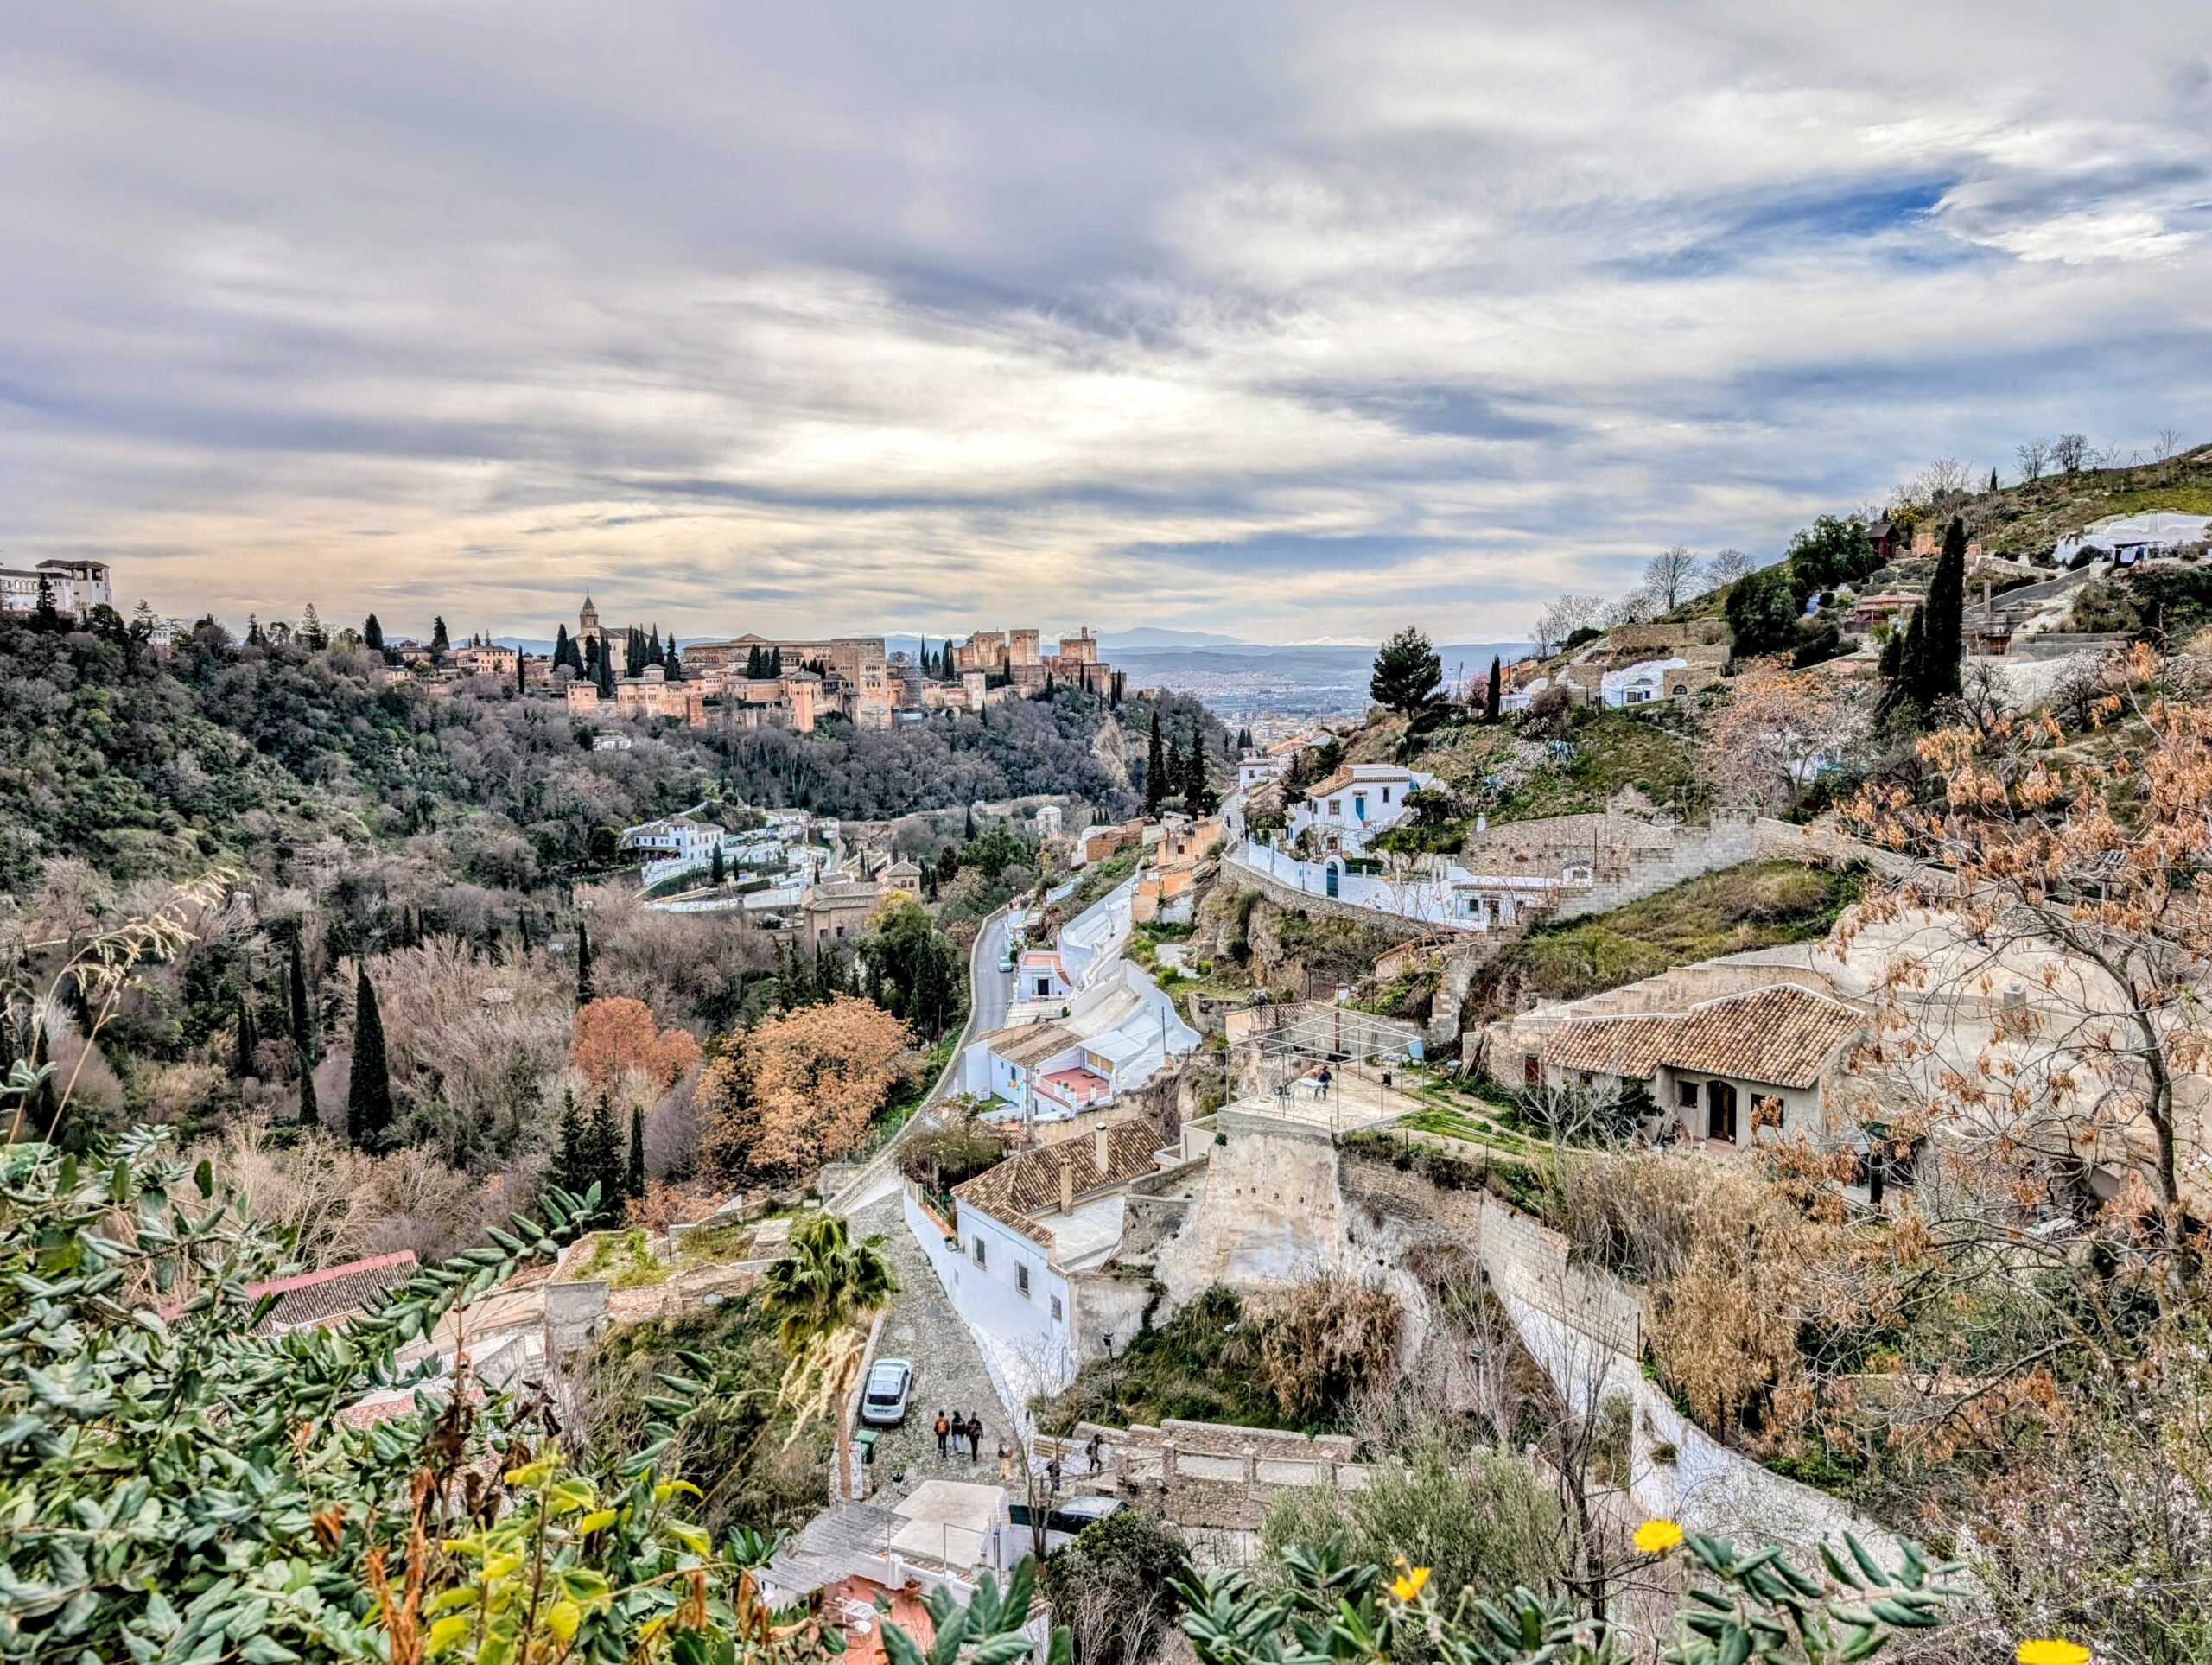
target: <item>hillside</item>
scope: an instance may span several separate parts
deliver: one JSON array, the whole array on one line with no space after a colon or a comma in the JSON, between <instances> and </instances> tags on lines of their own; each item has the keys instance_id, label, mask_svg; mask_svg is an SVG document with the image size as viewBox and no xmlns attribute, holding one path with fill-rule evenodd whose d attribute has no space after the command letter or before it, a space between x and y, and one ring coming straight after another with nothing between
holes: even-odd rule
<instances>
[{"instance_id":1,"label":"hillside","mask_svg":"<svg viewBox=\"0 0 2212 1665\"><path fill-rule=\"evenodd\" d=\"M603 751L556 701L521 697L495 679L435 686L410 680L378 686L366 650L241 644L206 621L162 654L110 618L90 629L48 629L0 620L0 896L25 894L54 857L70 857L114 880L190 874L219 861L277 876L291 847L335 838L355 853L404 848L447 881L524 892L593 870L595 833L672 811L712 793L768 808L795 804L848 819L874 820L1037 793L1066 792L1114 816L1137 802L1124 757L1141 759L1152 704L1133 701L1116 713L1102 700L1074 692L993 708L988 721L944 719L872 732L830 722L808 737L781 729L636 728L628 748ZM1224 755L1226 733L1193 702L1168 695L1158 702L1171 734L1203 726L1213 756Z\"/></svg>"}]
</instances>

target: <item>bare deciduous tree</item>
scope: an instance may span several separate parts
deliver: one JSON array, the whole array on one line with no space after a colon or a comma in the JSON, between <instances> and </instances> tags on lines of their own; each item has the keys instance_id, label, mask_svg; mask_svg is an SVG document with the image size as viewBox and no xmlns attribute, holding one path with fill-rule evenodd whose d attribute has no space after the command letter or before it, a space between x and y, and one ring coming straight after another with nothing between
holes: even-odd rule
<instances>
[{"instance_id":1,"label":"bare deciduous tree","mask_svg":"<svg viewBox=\"0 0 2212 1665\"><path fill-rule=\"evenodd\" d=\"M1645 569L1645 588L1657 600L1662 610L1671 611L1685 598L1697 591L1700 565L1694 553L1686 546L1678 544L1668 548L1651 559Z\"/></svg>"},{"instance_id":2,"label":"bare deciduous tree","mask_svg":"<svg viewBox=\"0 0 2212 1665\"><path fill-rule=\"evenodd\" d=\"M1549 657L1578 629L1595 626L1604 613L1605 604L1602 598L1594 594L1563 593L1539 615L1534 627L1535 642L1541 656Z\"/></svg>"},{"instance_id":3,"label":"bare deciduous tree","mask_svg":"<svg viewBox=\"0 0 2212 1665\"><path fill-rule=\"evenodd\" d=\"M2179 429L2169 428L2160 430L2154 443L2152 454L2155 461L2161 462L2170 461L2183 450L2184 436Z\"/></svg>"},{"instance_id":4,"label":"bare deciduous tree","mask_svg":"<svg viewBox=\"0 0 2212 1665\"><path fill-rule=\"evenodd\" d=\"M2085 465L2090 455L2091 448L2086 436L2077 432L2069 432L2060 435L2050 445L2050 461L2064 473L2070 473L2077 472Z\"/></svg>"},{"instance_id":5,"label":"bare deciduous tree","mask_svg":"<svg viewBox=\"0 0 2212 1665\"><path fill-rule=\"evenodd\" d=\"M2034 438L2021 443L2015 448L2024 481L2038 480L2052 458L2052 442L2041 438Z\"/></svg>"},{"instance_id":6,"label":"bare deciduous tree","mask_svg":"<svg viewBox=\"0 0 2212 1665\"><path fill-rule=\"evenodd\" d=\"M1719 550L1706 563L1703 573L1706 588L1719 588L1737 581L1755 569L1755 563L1751 556L1738 550L1730 547Z\"/></svg>"}]
</instances>

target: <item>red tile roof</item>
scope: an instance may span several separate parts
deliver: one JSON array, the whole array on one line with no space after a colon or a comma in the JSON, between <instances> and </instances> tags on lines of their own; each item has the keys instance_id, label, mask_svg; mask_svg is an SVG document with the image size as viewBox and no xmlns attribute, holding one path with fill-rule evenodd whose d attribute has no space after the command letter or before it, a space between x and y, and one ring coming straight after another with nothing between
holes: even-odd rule
<instances>
[{"instance_id":1,"label":"red tile roof","mask_svg":"<svg viewBox=\"0 0 2212 1665\"><path fill-rule=\"evenodd\" d=\"M412 1276L419 1263L412 1250L404 1250L379 1256L353 1261L291 1277L248 1286L247 1293L254 1299L272 1292L280 1298L256 1330L256 1334L271 1334L311 1324L326 1323L347 1317Z\"/></svg>"},{"instance_id":2,"label":"red tile roof","mask_svg":"<svg viewBox=\"0 0 2212 1665\"><path fill-rule=\"evenodd\" d=\"M953 1189L953 1197L964 1206L973 1206L1002 1223L1019 1229L1028 1217L1058 1210L1061 1199L1060 1171L1064 1160L1073 1166L1073 1195L1077 1198L1120 1185L1154 1170L1164 1135L1159 1123L1141 1117L1106 1128L1107 1160L1103 1169L1097 1160L1097 1134L1081 1133L1060 1141L1021 1152Z\"/></svg>"}]
</instances>

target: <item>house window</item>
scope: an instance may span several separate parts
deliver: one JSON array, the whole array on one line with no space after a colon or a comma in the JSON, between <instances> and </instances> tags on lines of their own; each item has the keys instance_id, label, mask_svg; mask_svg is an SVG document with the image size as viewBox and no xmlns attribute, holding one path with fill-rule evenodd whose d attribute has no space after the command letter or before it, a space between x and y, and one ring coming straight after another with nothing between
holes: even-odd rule
<instances>
[{"instance_id":1,"label":"house window","mask_svg":"<svg viewBox=\"0 0 2212 1665\"><path fill-rule=\"evenodd\" d=\"M1391 801L1391 789L1386 785L1382 788L1382 801L1387 806Z\"/></svg>"},{"instance_id":2,"label":"house window","mask_svg":"<svg viewBox=\"0 0 2212 1665\"><path fill-rule=\"evenodd\" d=\"M1341 800L1338 798L1332 798L1328 801L1328 809L1327 813L1332 817L1340 817L1342 812L1342 806Z\"/></svg>"},{"instance_id":3,"label":"house window","mask_svg":"<svg viewBox=\"0 0 2212 1665\"><path fill-rule=\"evenodd\" d=\"M1018 1263L1016 1268L1016 1280L1018 1291L1026 1298L1030 1294L1030 1280L1029 1268L1027 1263Z\"/></svg>"},{"instance_id":4,"label":"house window","mask_svg":"<svg viewBox=\"0 0 2212 1665\"><path fill-rule=\"evenodd\" d=\"M972 1257L976 1264L980 1268L987 1266L987 1255L985 1240L980 1234L972 1239Z\"/></svg>"},{"instance_id":5,"label":"house window","mask_svg":"<svg viewBox=\"0 0 2212 1665\"><path fill-rule=\"evenodd\" d=\"M1056 1294L1050 1297L1050 1304L1051 1316L1055 1322L1062 1321L1063 1311L1060 1297Z\"/></svg>"},{"instance_id":6,"label":"house window","mask_svg":"<svg viewBox=\"0 0 2212 1665\"><path fill-rule=\"evenodd\" d=\"M1531 1053L1524 1055L1524 1084L1537 1085L1541 1084L1541 1067L1539 1055Z\"/></svg>"},{"instance_id":7,"label":"house window","mask_svg":"<svg viewBox=\"0 0 2212 1665\"><path fill-rule=\"evenodd\" d=\"M1699 1102L1699 1083L1694 1080L1684 1079L1678 1082L1678 1106L1687 1109L1694 1109Z\"/></svg>"}]
</instances>

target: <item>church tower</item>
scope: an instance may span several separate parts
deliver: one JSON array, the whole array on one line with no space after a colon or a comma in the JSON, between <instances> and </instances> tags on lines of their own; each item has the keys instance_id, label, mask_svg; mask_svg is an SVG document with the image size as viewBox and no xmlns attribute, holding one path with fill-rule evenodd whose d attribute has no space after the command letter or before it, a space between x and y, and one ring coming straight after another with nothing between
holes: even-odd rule
<instances>
[{"instance_id":1,"label":"church tower","mask_svg":"<svg viewBox=\"0 0 2212 1665\"><path fill-rule=\"evenodd\" d=\"M578 636L580 639L595 638L601 634L598 615L594 606L588 593L580 609Z\"/></svg>"}]
</instances>

